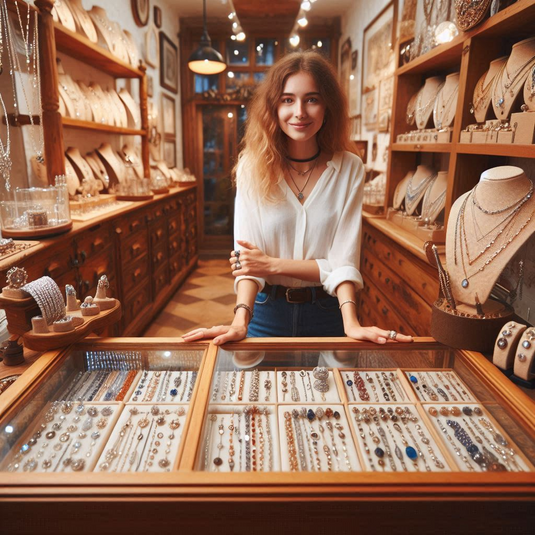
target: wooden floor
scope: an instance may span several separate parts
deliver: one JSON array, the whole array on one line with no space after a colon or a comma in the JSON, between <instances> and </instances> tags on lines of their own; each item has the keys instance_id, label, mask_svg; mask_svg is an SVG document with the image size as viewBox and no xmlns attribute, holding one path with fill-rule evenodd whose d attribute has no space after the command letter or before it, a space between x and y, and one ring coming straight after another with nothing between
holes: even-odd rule
<instances>
[{"instance_id":1,"label":"wooden floor","mask_svg":"<svg viewBox=\"0 0 535 535\"><path fill-rule=\"evenodd\" d=\"M233 317L233 310L236 300L233 286L235 281L232 276L228 259L211 259L207 260L200 260L197 268L188 278L163 310L143 334L148 337L172 337L179 336L197 327L208 327L221 324L231 324Z\"/></svg>"}]
</instances>

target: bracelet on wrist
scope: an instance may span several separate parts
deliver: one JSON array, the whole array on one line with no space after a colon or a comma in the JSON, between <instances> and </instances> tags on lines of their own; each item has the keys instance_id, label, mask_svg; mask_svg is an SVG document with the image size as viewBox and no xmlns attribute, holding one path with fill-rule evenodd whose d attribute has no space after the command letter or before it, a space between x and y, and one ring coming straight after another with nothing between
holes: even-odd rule
<instances>
[{"instance_id":1,"label":"bracelet on wrist","mask_svg":"<svg viewBox=\"0 0 535 535\"><path fill-rule=\"evenodd\" d=\"M254 316L252 308L246 304L242 303L238 303L234 308L234 316L240 307L248 311L250 318L249 323L253 318Z\"/></svg>"},{"instance_id":2,"label":"bracelet on wrist","mask_svg":"<svg viewBox=\"0 0 535 535\"><path fill-rule=\"evenodd\" d=\"M341 308L346 304L351 303L357 307L357 303L353 300L346 300L339 305L339 309L343 309Z\"/></svg>"}]
</instances>

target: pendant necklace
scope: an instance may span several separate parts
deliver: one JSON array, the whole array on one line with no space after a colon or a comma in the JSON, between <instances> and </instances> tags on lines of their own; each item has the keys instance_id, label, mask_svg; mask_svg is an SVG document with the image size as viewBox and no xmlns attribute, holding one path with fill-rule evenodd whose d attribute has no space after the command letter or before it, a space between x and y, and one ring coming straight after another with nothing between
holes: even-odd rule
<instances>
[{"instance_id":1,"label":"pendant necklace","mask_svg":"<svg viewBox=\"0 0 535 535\"><path fill-rule=\"evenodd\" d=\"M422 180L419 185L413 188L413 180L414 176L410 178L410 179L407 185L407 189L405 197L405 203L407 210L412 212L413 207L419 202L422 193L426 190L430 183L436 179L437 175L435 172Z\"/></svg>"},{"instance_id":2,"label":"pendant necklace","mask_svg":"<svg viewBox=\"0 0 535 535\"><path fill-rule=\"evenodd\" d=\"M515 93L513 89L519 81L522 81L527 70L532 66L535 56L533 56L511 75L507 72L507 61L503 66L500 72L496 78L496 82L493 91L493 98L495 106L501 108L500 114L504 116L504 106L506 93L508 89L511 98L515 97ZM501 91L501 95L497 95L497 90ZM507 77L507 81L503 82L505 77Z\"/></svg>"},{"instance_id":3,"label":"pendant necklace","mask_svg":"<svg viewBox=\"0 0 535 535\"><path fill-rule=\"evenodd\" d=\"M298 200L302 203L304 198L304 196L303 192L308 184L308 183L315 168L318 160L316 156L316 159L313 166L307 171L308 175L305 182L304 186L300 189L297 185L292 175L291 168L291 167L288 163L288 173L294 185L298 192L297 196ZM303 173L303 177L304 175L306 173Z\"/></svg>"}]
</instances>

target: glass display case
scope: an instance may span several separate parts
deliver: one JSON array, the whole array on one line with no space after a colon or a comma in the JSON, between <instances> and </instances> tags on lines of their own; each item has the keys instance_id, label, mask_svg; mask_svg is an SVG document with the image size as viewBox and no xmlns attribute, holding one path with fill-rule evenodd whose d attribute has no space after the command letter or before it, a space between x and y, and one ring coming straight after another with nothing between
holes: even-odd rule
<instances>
[{"instance_id":1,"label":"glass display case","mask_svg":"<svg viewBox=\"0 0 535 535\"><path fill-rule=\"evenodd\" d=\"M380 347L347 339L254 339L219 348L210 343L184 344L175 339L91 339L61 351L43 354L0 399L0 496L24 500L26 486L41 500L51 500L66 491L56 486L60 480L84 504L118 492L127 502L149 494L170 506L177 500L199 505L216 498L216 510L229 501L240 501L245 520L254 509L254 494L273 505L289 499L312 501L332 520L332 503L342 500L355 503L336 518L338 523L358 510L363 519L378 512L375 506L367 509L370 500L403 508L403 514L417 510L422 499L456 503L456 515L503 514L535 499L535 404L480 354L451 349L424 338L407 345L391 343ZM468 505L471 500L482 500L477 514ZM134 525L141 520L137 514L123 521ZM411 526L425 526L424 520L413 519ZM196 508L182 511L188 517ZM439 523L451 517L451 510Z\"/></svg>"}]
</instances>

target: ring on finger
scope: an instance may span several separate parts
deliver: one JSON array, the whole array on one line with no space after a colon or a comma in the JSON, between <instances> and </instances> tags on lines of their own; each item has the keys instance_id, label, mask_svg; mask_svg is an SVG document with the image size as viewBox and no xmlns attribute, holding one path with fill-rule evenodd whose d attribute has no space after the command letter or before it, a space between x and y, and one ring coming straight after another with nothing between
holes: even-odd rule
<instances>
[{"instance_id":1,"label":"ring on finger","mask_svg":"<svg viewBox=\"0 0 535 535\"><path fill-rule=\"evenodd\" d=\"M396 340L397 335L398 333L394 330L390 330L388 334L388 338L392 340Z\"/></svg>"},{"instance_id":2,"label":"ring on finger","mask_svg":"<svg viewBox=\"0 0 535 535\"><path fill-rule=\"evenodd\" d=\"M241 253L242 252L238 249L234 251L236 258L239 259L239 257Z\"/></svg>"},{"instance_id":3,"label":"ring on finger","mask_svg":"<svg viewBox=\"0 0 535 535\"><path fill-rule=\"evenodd\" d=\"M235 264L235 269L239 270L240 269L242 268L241 264L239 260L237 260L237 262Z\"/></svg>"}]
</instances>

